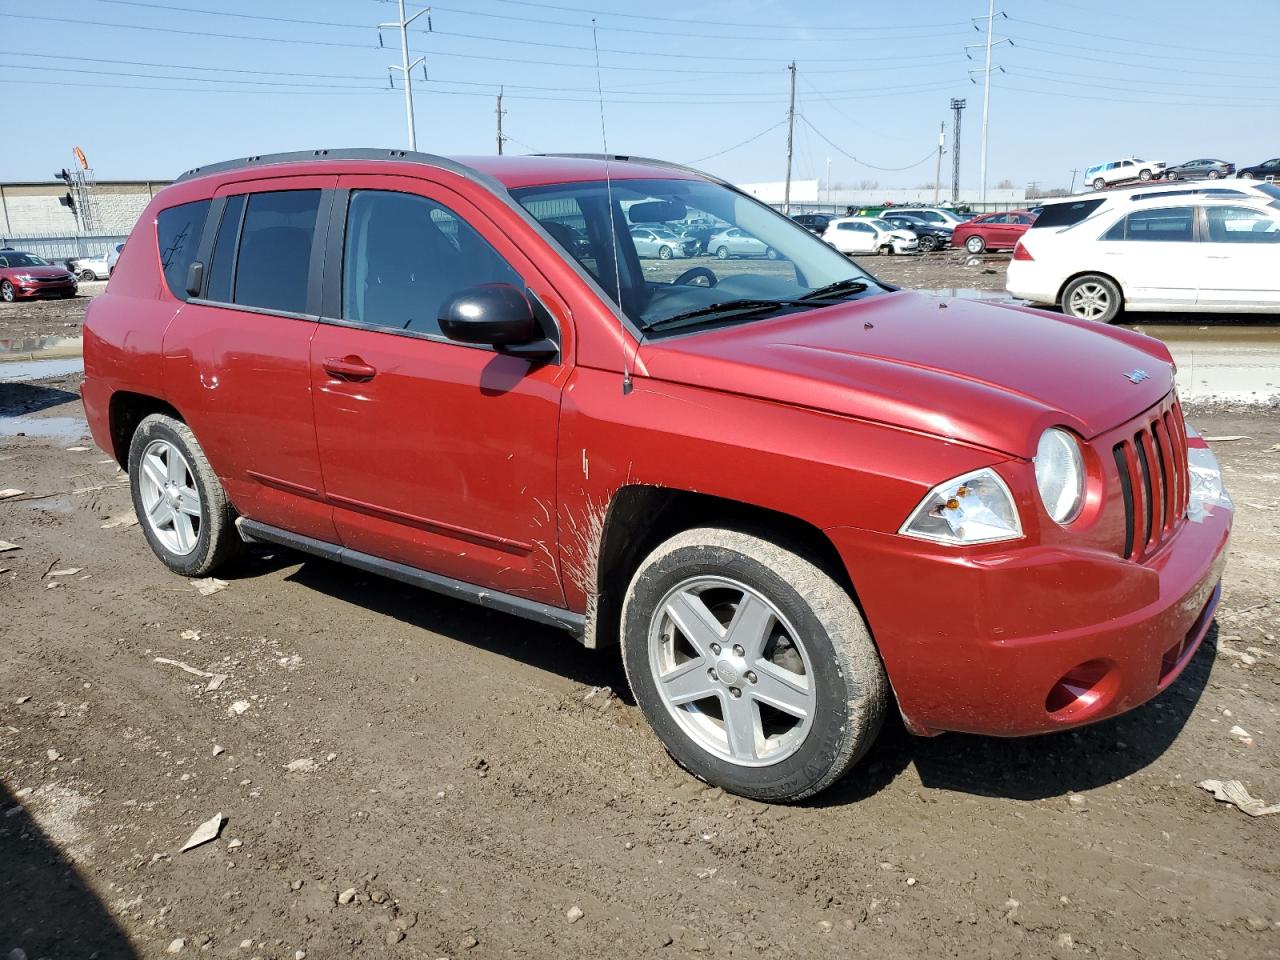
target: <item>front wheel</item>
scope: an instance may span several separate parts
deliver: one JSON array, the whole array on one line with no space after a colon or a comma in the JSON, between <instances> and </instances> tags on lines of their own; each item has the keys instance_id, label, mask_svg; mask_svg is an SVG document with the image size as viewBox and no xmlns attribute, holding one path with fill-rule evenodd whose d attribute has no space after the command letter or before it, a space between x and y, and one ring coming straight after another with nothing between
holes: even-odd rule
<instances>
[{"instance_id":1,"label":"front wheel","mask_svg":"<svg viewBox=\"0 0 1280 960\"><path fill-rule=\"evenodd\" d=\"M135 510L151 549L170 570L185 576L206 576L226 564L244 545L234 526L234 512L218 478L191 430L182 422L160 413L144 417L131 439L128 463L132 497Z\"/></svg>"},{"instance_id":2,"label":"front wheel","mask_svg":"<svg viewBox=\"0 0 1280 960\"><path fill-rule=\"evenodd\" d=\"M1238 179L1253 180L1255 175L1247 171L1238 174Z\"/></svg>"},{"instance_id":3,"label":"front wheel","mask_svg":"<svg viewBox=\"0 0 1280 960\"><path fill-rule=\"evenodd\" d=\"M1105 180L1099 177L1094 180L1092 184L1094 190L1100 191L1104 189L1106 185Z\"/></svg>"},{"instance_id":4,"label":"front wheel","mask_svg":"<svg viewBox=\"0 0 1280 960\"><path fill-rule=\"evenodd\" d=\"M1170 181L1175 181L1179 179L1179 175L1173 171L1167 171L1165 175L1166 179Z\"/></svg>"},{"instance_id":5,"label":"front wheel","mask_svg":"<svg viewBox=\"0 0 1280 960\"><path fill-rule=\"evenodd\" d=\"M0 283L0 300L11 303L15 301L17 297L16 289L10 281L6 280Z\"/></svg>"},{"instance_id":6,"label":"front wheel","mask_svg":"<svg viewBox=\"0 0 1280 960\"><path fill-rule=\"evenodd\" d=\"M97 277L95 272L89 269L84 269L79 274L79 279L84 282L96 281Z\"/></svg>"},{"instance_id":7,"label":"front wheel","mask_svg":"<svg viewBox=\"0 0 1280 960\"><path fill-rule=\"evenodd\" d=\"M921 252L932 252L938 248L938 239L930 235L924 235L919 238L919 248Z\"/></svg>"},{"instance_id":8,"label":"front wheel","mask_svg":"<svg viewBox=\"0 0 1280 960\"><path fill-rule=\"evenodd\" d=\"M1085 275L1072 281L1064 288L1061 299L1061 306L1064 312L1076 318L1102 323L1110 323L1116 319L1122 307L1122 294L1116 283L1109 278L1101 275Z\"/></svg>"},{"instance_id":9,"label":"front wheel","mask_svg":"<svg viewBox=\"0 0 1280 960\"><path fill-rule=\"evenodd\" d=\"M1152 172L1147 169L1142 169L1139 173L1139 180L1145 182L1152 180Z\"/></svg>"},{"instance_id":10,"label":"front wheel","mask_svg":"<svg viewBox=\"0 0 1280 960\"><path fill-rule=\"evenodd\" d=\"M669 246L663 245L658 252L659 259L664 260L671 260L673 255L672 250Z\"/></svg>"},{"instance_id":11,"label":"front wheel","mask_svg":"<svg viewBox=\"0 0 1280 960\"><path fill-rule=\"evenodd\" d=\"M985 240L980 236L975 235L969 237L965 242L966 249L972 254L980 254L984 252L986 248Z\"/></svg>"},{"instance_id":12,"label":"front wheel","mask_svg":"<svg viewBox=\"0 0 1280 960\"><path fill-rule=\"evenodd\" d=\"M774 541L740 531L708 527L688 530L663 543L643 561L630 584L622 613L623 658L630 685L648 720L674 760L697 777L737 794L764 801L796 801L814 795L837 781L859 760L875 739L889 701L888 683L876 647L849 593L810 561Z\"/></svg>"},{"instance_id":13,"label":"front wheel","mask_svg":"<svg viewBox=\"0 0 1280 960\"><path fill-rule=\"evenodd\" d=\"M718 247L715 254L718 259L723 260L727 260L731 257L728 248L722 245L723 246Z\"/></svg>"}]
</instances>

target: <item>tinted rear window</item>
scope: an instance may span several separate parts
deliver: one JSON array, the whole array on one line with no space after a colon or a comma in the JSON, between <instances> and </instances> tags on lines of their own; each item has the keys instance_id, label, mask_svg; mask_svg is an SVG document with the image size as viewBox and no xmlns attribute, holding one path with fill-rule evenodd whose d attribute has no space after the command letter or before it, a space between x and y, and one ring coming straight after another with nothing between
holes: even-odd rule
<instances>
[{"instance_id":1,"label":"tinted rear window","mask_svg":"<svg viewBox=\"0 0 1280 960\"><path fill-rule=\"evenodd\" d=\"M1102 198L1046 205L1032 225L1032 229L1050 227L1065 227L1081 222L1091 215L1104 202Z\"/></svg>"},{"instance_id":2,"label":"tinted rear window","mask_svg":"<svg viewBox=\"0 0 1280 960\"><path fill-rule=\"evenodd\" d=\"M317 190L301 190L249 194L237 257L233 303L283 312L305 313L310 259L321 192Z\"/></svg>"},{"instance_id":3,"label":"tinted rear window","mask_svg":"<svg viewBox=\"0 0 1280 960\"><path fill-rule=\"evenodd\" d=\"M174 296L184 301L189 298L186 289L188 268L195 257L210 207L210 201L206 199L169 208L160 212L157 218L157 238L160 259L167 287Z\"/></svg>"},{"instance_id":4,"label":"tinted rear window","mask_svg":"<svg viewBox=\"0 0 1280 960\"><path fill-rule=\"evenodd\" d=\"M236 247L245 201L244 195L237 195L227 199L219 225L213 251L206 293L206 299L221 302L230 302L231 296Z\"/></svg>"}]
</instances>

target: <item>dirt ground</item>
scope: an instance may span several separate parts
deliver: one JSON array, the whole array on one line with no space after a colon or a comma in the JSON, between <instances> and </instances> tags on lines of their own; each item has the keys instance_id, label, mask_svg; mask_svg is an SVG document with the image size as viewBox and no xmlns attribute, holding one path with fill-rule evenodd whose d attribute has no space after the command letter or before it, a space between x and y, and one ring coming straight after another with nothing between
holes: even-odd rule
<instances>
[{"instance_id":1,"label":"dirt ground","mask_svg":"<svg viewBox=\"0 0 1280 960\"><path fill-rule=\"evenodd\" d=\"M1159 699L1121 718L1070 733L1017 741L954 735L921 741L892 723L867 759L841 784L806 806L767 806L731 797L685 777L669 760L630 699L615 653L585 651L566 635L281 550L259 548L209 596L160 567L132 517L124 474L86 439L75 378L0 386L0 487L25 491L0 502L0 571L0 958L19 948L29 957L445 957L1046 957L1259 958L1280 956L1280 813L1254 819L1196 787L1203 778L1240 779L1254 796L1280 802L1280 419L1274 409L1192 411L1206 435L1248 438L1214 443L1239 513L1217 626L1181 679ZM197 826L218 813L226 819L216 842L179 852Z\"/></svg>"}]
</instances>

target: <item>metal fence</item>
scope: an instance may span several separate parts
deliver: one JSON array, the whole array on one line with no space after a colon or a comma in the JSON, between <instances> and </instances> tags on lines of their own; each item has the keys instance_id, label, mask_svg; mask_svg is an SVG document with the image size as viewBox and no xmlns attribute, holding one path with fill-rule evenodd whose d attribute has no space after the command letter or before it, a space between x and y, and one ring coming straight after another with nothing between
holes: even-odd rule
<instances>
[{"instance_id":1,"label":"metal fence","mask_svg":"<svg viewBox=\"0 0 1280 960\"><path fill-rule=\"evenodd\" d=\"M116 245L122 243L127 239L127 235L107 234L67 234L63 235L41 234L0 234L0 247L10 247L39 256L47 260L54 261L95 256L104 256Z\"/></svg>"}]
</instances>

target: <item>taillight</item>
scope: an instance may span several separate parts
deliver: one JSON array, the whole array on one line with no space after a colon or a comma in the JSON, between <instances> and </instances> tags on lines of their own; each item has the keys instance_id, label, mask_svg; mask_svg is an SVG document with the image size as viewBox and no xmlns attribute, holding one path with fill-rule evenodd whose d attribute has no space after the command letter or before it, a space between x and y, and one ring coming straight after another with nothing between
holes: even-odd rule
<instances>
[{"instance_id":1,"label":"taillight","mask_svg":"<svg viewBox=\"0 0 1280 960\"><path fill-rule=\"evenodd\" d=\"M1023 244L1020 239L1015 246L1012 257L1013 260L1029 261L1033 261L1034 257L1030 253Z\"/></svg>"}]
</instances>

